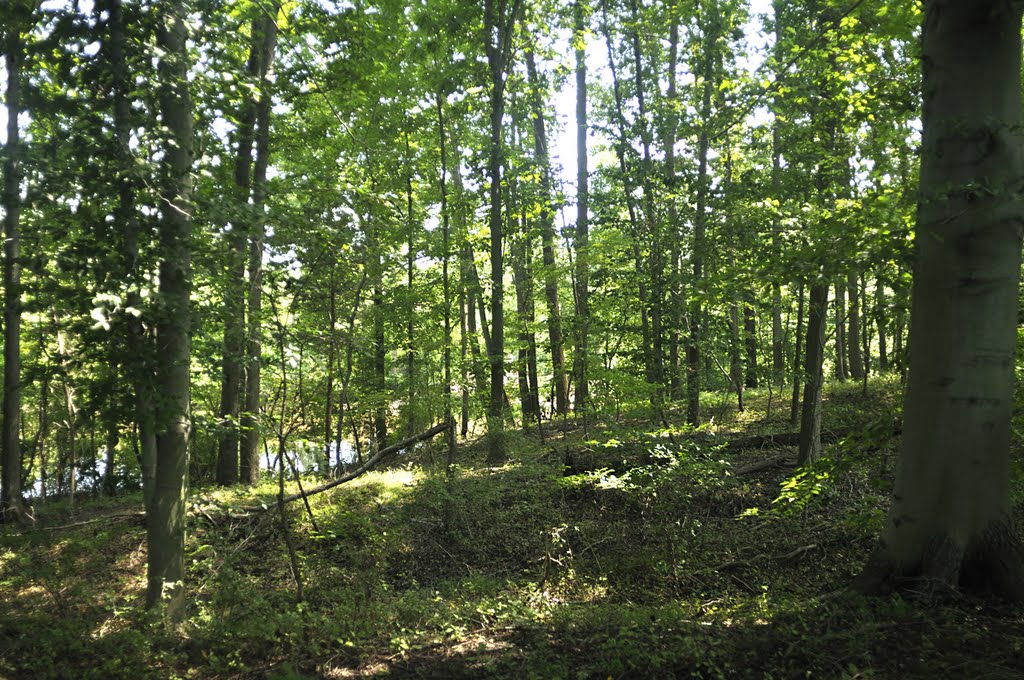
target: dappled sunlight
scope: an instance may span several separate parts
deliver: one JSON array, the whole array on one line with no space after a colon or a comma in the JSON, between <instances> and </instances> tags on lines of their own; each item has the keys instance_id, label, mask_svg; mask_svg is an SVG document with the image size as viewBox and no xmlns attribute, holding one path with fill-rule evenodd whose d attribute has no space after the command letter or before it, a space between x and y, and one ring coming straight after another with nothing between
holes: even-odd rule
<instances>
[{"instance_id":1,"label":"dappled sunlight","mask_svg":"<svg viewBox=\"0 0 1024 680\"><path fill-rule=\"evenodd\" d=\"M951 657L971 668L970 650L955 640L962 633L957 606L931 602L869 601L840 594L872 547L889 489L877 486L893 466L891 429L876 425L861 428L825 447L829 457L804 475L786 465L751 466L792 451L784 446L731 449L729 434L656 430L570 436L566 443L570 456L541 449L496 468L466 456L449 478L442 469L404 465L377 471L309 498L313 520L300 500L286 508L304 585L304 601L298 602L271 483L248 491L205 489L194 497L187 546L191 607L185 627L169 634L141 609L145 582L144 530L138 525L87 524L60 531L5 535L0 545L1 602L13 612L15 626L41 626L58 612L74 618L39 636L122 651L115 655L144 677L191 673L200 677L567 677L687 677L716 674L727 668L777 668L787 677L810 669L826 678L850 668L886 668L902 678L916 668L884 654L899 647L904 630L931 650L921 663L930 668ZM1011 667L1021 617L976 612L980 638L1007 651L992 656L996 668ZM835 391L834 403L862 404L856 388ZM56 653L37 662L43 669L58 663Z\"/></svg>"}]
</instances>

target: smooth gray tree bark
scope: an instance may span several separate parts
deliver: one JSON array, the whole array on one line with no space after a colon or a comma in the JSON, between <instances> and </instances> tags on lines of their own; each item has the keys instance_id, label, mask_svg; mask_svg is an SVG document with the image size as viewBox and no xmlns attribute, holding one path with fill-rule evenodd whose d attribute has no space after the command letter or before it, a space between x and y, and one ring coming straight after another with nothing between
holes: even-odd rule
<instances>
[{"instance_id":1,"label":"smooth gray tree bark","mask_svg":"<svg viewBox=\"0 0 1024 680\"><path fill-rule=\"evenodd\" d=\"M892 504L879 546L854 586L863 591L884 590L905 580L993 591L1013 600L1024 601L1024 549L1012 522L1009 490L1011 429L1024 204L1021 199L1024 158L1021 94L1021 3L1002 0L948 0L925 3L922 53L924 106L921 169L909 346L909 370L904 409L903 441Z\"/></svg>"},{"instance_id":2,"label":"smooth gray tree bark","mask_svg":"<svg viewBox=\"0 0 1024 680\"><path fill-rule=\"evenodd\" d=\"M261 90L256 119L256 155L253 169L252 198L256 219L252 222L249 240L245 367L245 387L239 451L241 481L250 484L258 484L260 477L259 461L261 434L260 430L261 390L260 360L262 349L262 266L265 226L261 211L265 201L270 152L270 123L272 102L270 76L272 72L276 47L277 29L276 20L280 5L280 0L272 0L266 8L263 18L264 24L261 36L263 41L263 56Z\"/></svg>"},{"instance_id":3,"label":"smooth gray tree bark","mask_svg":"<svg viewBox=\"0 0 1024 680\"><path fill-rule=\"evenodd\" d=\"M165 158L162 164L161 191L159 311L157 322L157 361L155 381L160 391L156 421L157 458L152 503L147 513L148 576L146 601L148 606L161 605L168 621L180 621L185 615L185 565L184 556L187 456L191 425L189 369L190 353L190 323L193 133L192 106L188 80L186 9L181 0L172 0L161 5L158 44L162 52L158 69Z\"/></svg>"},{"instance_id":4,"label":"smooth gray tree bark","mask_svg":"<svg viewBox=\"0 0 1024 680\"><path fill-rule=\"evenodd\" d=\"M541 234L545 297L547 304L547 323L552 366L554 394L554 413L561 415L568 413L568 377L566 372L563 333L558 287L558 273L556 268L553 194L544 110L538 74L533 53L527 50L526 61L531 93L531 113L533 129L535 160L538 166L541 205L538 223Z\"/></svg>"},{"instance_id":5,"label":"smooth gray tree bark","mask_svg":"<svg viewBox=\"0 0 1024 680\"><path fill-rule=\"evenodd\" d=\"M5 27L5 60L7 71L7 85L5 99L7 111L7 136L4 165L3 207L5 212L4 233L4 261L3 265L4 297L3 309L4 325L3 418L1 439L3 468L0 489L0 512L5 517L20 521L24 515L22 492L22 463L20 433L21 377L20 336L22 307L21 300L20 224L21 195L21 144L18 120L22 107L21 87L24 50L22 16L16 16L14 21ZM20 12L15 6L11 11Z\"/></svg>"},{"instance_id":6,"label":"smooth gray tree bark","mask_svg":"<svg viewBox=\"0 0 1024 680\"><path fill-rule=\"evenodd\" d=\"M585 33L587 29L589 14L588 2L577 0L574 5L574 28L577 44L575 52L577 170L577 213L575 229L576 269L575 283L576 287L576 344L574 357L575 395L574 407L577 413L584 412L589 396L588 361L588 345L590 318L589 287L589 196L588 139L587 72L585 48Z\"/></svg>"},{"instance_id":7,"label":"smooth gray tree bark","mask_svg":"<svg viewBox=\"0 0 1024 680\"><path fill-rule=\"evenodd\" d=\"M821 425L822 392L824 380L823 363L827 318L828 285L819 281L810 286L804 366L804 385L798 453L798 465L803 466L814 462L820 458L822 450L820 433Z\"/></svg>"}]
</instances>

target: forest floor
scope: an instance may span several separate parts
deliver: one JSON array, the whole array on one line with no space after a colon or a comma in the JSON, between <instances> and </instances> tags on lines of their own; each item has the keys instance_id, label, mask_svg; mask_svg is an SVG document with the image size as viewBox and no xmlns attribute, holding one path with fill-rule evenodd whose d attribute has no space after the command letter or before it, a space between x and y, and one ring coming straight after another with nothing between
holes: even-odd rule
<instances>
[{"instance_id":1,"label":"forest floor","mask_svg":"<svg viewBox=\"0 0 1024 680\"><path fill-rule=\"evenodd\" d=\"M183 626L169 630L141 608L145 581L145 537L138 496L80 500L73 513L62 503L39 504L35 530L0 529L0 678L691 678L1024 678L1024 609L950 592L923 592L864 599L845 590L876 542L888 503L898 440L900 385L882 378L868 385L831 385L827 391L825 430L834 434L821 464L799 472L791 464L796 451L764 436L793 431L777 403L767 419L767 391L751 391L746 412L738 413L723 400L708 407L715 421L699 433L651 431L641 422L550 428L543 444L535 434L510 436L511 462L501 467L485 467L482 442L460 447L452 478L445 476L441 440L402 456L389 467L309 499L311 514L298 502L288 508L304 591L300 603L270 483L252 491L193 490L187 543L190 616ZM1023 441L1014 441L1013 493L1018 522L1024 518ZM272 512L245 512L262 501Z\"/></svg>"}]
</instances>

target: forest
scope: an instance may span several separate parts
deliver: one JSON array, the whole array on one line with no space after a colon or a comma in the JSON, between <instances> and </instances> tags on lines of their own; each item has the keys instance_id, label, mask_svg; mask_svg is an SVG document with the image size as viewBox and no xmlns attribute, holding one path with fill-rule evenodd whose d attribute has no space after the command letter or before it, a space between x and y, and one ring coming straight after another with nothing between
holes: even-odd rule
<instances>
[{"instance_id":1,"label":"forest","mask_svg":"<svg viewBox=\"0 0 1024 680\"><path fill-rule=\"evenodd\" d=\"M571 0L3 0L1 90L3 382L0 422L0 678L1024 678L1024 397L1024 300L1020 292L1024 222L1021 0Z\"/></svg>"}]
</instances>

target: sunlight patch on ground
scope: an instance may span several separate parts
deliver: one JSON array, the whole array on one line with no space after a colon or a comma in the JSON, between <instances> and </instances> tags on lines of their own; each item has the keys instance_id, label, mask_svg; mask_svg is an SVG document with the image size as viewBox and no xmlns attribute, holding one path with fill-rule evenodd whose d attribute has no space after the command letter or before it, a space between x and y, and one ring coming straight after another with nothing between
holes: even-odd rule
<instances>
[{"instance_id":1,"label":"sunlight patch on ground","mask_svg":"<svg viewBox=\"0 0 1024 680\"><path fill-rule=\"evenodd\" d=\"M16 553L11 550L2 550L0 553L0 570L6 568L8 564L12 559L16 557Z\"/></svg>"},{"instance_id":2,"label":"sunlight patch on ground","mask_svg":"<svg viewBox=\"0 0 1024 680\"><path fill-rule=\"evenodd\" d=\"M422 471L402 468L388 469L390 470L368 472L362 477L353 481L353 486L359 486L371 483L375 483L380 484L389 489L396 490L412 486L423 477Z\"/></svg>"}]
</instances>

